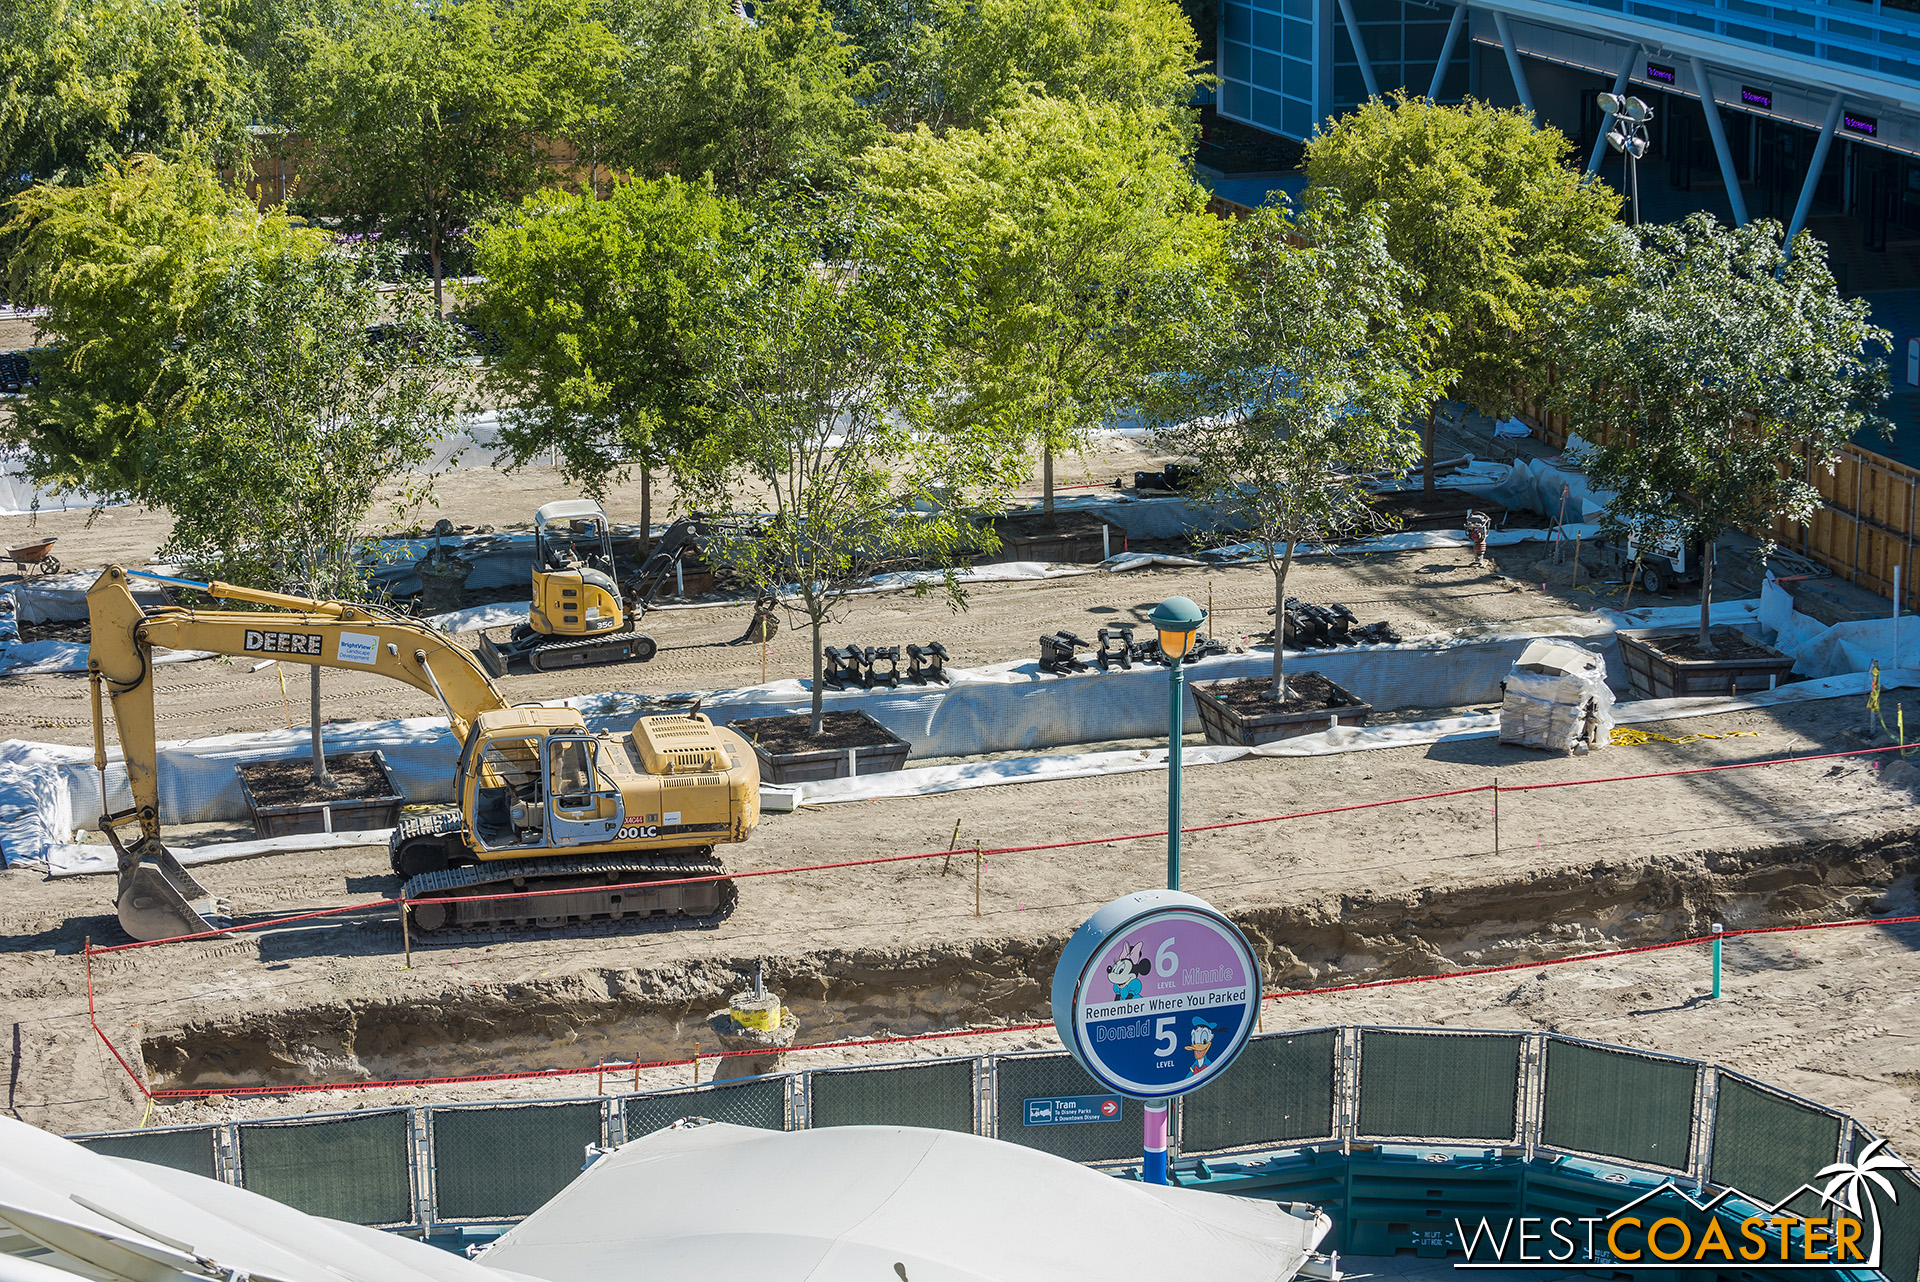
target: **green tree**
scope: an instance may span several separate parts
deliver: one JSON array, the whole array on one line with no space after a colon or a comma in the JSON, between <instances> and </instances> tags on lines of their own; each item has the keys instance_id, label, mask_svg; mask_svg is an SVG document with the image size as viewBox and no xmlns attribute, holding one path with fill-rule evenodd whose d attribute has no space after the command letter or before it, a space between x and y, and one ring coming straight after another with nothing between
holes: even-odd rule
<instances>
[{"instance_id":1,"label":"green tree","mask_svg":"<svg viewBox=\"0 0 1920 1282\"><path fill-rule=\"evenodd\" d=\"M5 438L25 451L25 470L39 484L164 504L165 496L151 487L159 423L190 377L182 353L200 317L234 263L244 257L317 250L325 238L291 223L281 211L262 213L237 190L223 186L202 155L174 162L139 154L124 162L109 161L93 183L78 188L39 184L15 199L16 216L5 231L20 244L9 264L9 289L14 300L50 309L39 330L48 346L34 357L39 381L15 407Z\"/></svg>"},{"instance_id":2,"label":"green tree","mask_svg":"<svg viewBox=\"0 0 1920 1282\"><path fill-rule=\"evenodd\" d=\"M472 316L495 346L488 370L489 386L505 407L503 441L515 465L555 450L564 476L601 502L637 461L643 477L699 440L713 416L706 380L689 355L689 343L726 289L725 266L746 218L741 208L704 185L670 178L616 184L606 199L548 190L475 233L475 265L484 282L476 290ZM642 526L650 524L650 485L643 485Z\"/></svg>"},{"instance_id":3,"label":"green tree","mask_svg":"<svg viewBox=\"0 0 1920 1282\"><path fill-rule=\"evenodd\" d=\"M1819 505L1809 465L1832 469L1841 446L1868 427L1885 426L1872 412L1887 388L1887 370L1870 349L1891 343L1887 333L1870 325L1865 301L1840 297L1819 242L1804 232L1785 254L1779 224L1762 219L1735 230L1697 213L1678 225L1645 227L1621 272L1560 311L1556 349L1561 377L1553 398L1574 431L1597 443L1587 469L1594 483L1615 492L1606 522L1616 529L1667 522L1682 539L1704 543L1699 641L1711 653L1709 622L1716 538L1729 528L1764 530L1777 516L1805 522Z\"/></svg>"},{"instance_id":4,"label":"green tree","mask_svg":"<svg viewBox=\"0 0 1920 1282\"><path fill-rule=\"evenodd\" d=\"M403 502L424 498L427 478L409 479L455 422L461 347L458 331L438 318L427 282L403 276L398 286L380 286L379 277L396 274L366 253L302 242L274 252L237 256L218 278L185 337L182 385L161 416L145 480L148 496L164 503L175 519L165 554L230 580L338 600L363 595L367 570L359 555L365 521L383 487L394 486Z\"/></svg>"},{"instance_id":5,"label":"green tree","mask_svg":"<svg viewBox=\"0 0 1920 1282\"><path fill-rule=\"evenodd\" d=\"M1624 235L1616 222L1621 199L1601 182L1584 182L1567 162L1573 146L1555 129L1537 127L1525 109L1501 110L1476 100L1448 107L1401 93L1365 102L1351 114L1328 121L1306 147L1306 168L1312 188L1336 193L1350 210L1382 201L1387 209L1387 249L1412 270L1415 284L1404 300L1417 313L1443 315L1448 325L1437 363L1458 371L1452 394L1496 418L1510 412L1516 393L1544 388L1548 309L1617 265ZM1427 489L1432 490L1432 407L1427 424Z\"/></svg>"},{"instance_id":6,"label":"green tree","mask_svg":"<svg viewBox=\"0 0 1920 1282\"><path fill-rule=\"evenodd\" d=\"M421 281L403 278L398 289L381 290L377 279L391 273L366 254L304 241L274 252L233 258L189 331L182 357L188 376L161 421L145 480L149 494L163 502L175 521L162 552L212 577L327 599L351 599L364 595L363 524L383 486L395 489L401 501L419 501L430 492L432 478L412 475L453 422L460 345ZM320 712L321 668L309 669L313 775L326 783Z\"/></svg>"},{"instance_id":7,"label":"green tree","mask_svg":"<svg viewBox=\"0 0 1920 1282\"><path fill-rule=\"evenodd\" d=\"M1287 580L1298 546L1342 535L1376 520L1363 479L1367 474L1405 469L1420 460L1420 433L1408 423L1440 392L1451 372L1428 367L1438 327L1403 310L1402 299L1418 285L1386 249L1386 215L1378 205L1351 216L1329 199L1301 217L1275 205L1233 225L1227 239L1227 270L1221 287L1196 296L1191 332L1199 342L1182 376L1162 381L1162 400L1184 420L1158 431L1161 447L1185 456L1196 470L1190 498L1236 519L1232 538L1258 548L1274 578L1275 632L1271 699L1287 699L1282 641Z\"/></svg>"},{"instance_id":8,"label":"green tree","mask_svg":"<svg viewBox=\"0 0 1920 1282\"><path fill-rule=\"evenodd\" d=\"M940 364L940 336L952 326L949 278L938 244L881 234L856 212L816 212L763 225L735 266L735 284L698 349L718 400L730 407L728 450L682 460L682 489L690 504L705 511L772 510L755 535L720 536L705 551L760 592L776 595L811 631L813 677L810 734L821 733L823 712L823 632L851 591L879 566L908 560L944 564L981 537L968 517L1002 502L1015 471L989 429L945 433L922 430ZM944 590L956 609L965 601L959 583L949 573Z\"/></svg>"},{"instance_id":9,"label":"green tree","mask_svg":"<svg viewBox=\"0 0 1920 1282\"><path fill-rule=\"evenodd\" d=\"M857 42L874 77L873 100L889 127L898 130L924 123L937 130L979 126L1032 93L1064 99L1083 99L1137 109L1177 108L1191 100L1200 68L1194 28L1173 0L1097 0L1092 4L1052 0L836 0L833 6L840 25Z\"/></svg>"},{"instance_id":10,"label":"green tree","mask_svg":"<svg viewBox=\"0 0 1920 1282\"><path fill-rule=\"evenodd\" d=\"M422 5L399 0L367 0L354 22L303 28L304 49L295 88L301 108L294 123L311 150L302 171L303 201L349 228L409 242L426 254L437 304L443 305L444 260L449 247L486 213L537 188L556 174L559 157L551 144L575 124L599 63L614 59L618 45L593 12L592 0L448 0Z\"/></svg>"},{"instance_id":11,"label":"green tree","mask_svg":"<svg viewBox=\"0 0 1920 1282\"><path fill-rule=\"evenodd\" d=\"M613 21L625 47L624 90L614 95L619 125L605 131L610 162L650 177L673 173L692 181L709 174L722 195L745 196L771 183L820 189L844 185L849 160L875 139L879 129L865 99L872 79L861 67L857 51L816 0L759 0L748 15L724 0L663 0L635 5Z\"/></svg>"},{"instance_id":12,"label":"green tree","mask_svg":"<svg viewBox=\"0 0 1920 1282\"><path fill-rule=\"evenodd\" d=\"M248 150L247 124L254 106L248 69L234 53L204 33L196 8L183 0L13 0L0 8L0 200L36 182L75 186L109 164L139 153L174 154L196 137L230 163L243 160Z\"/></svg>"},{"instance_id":13,"label":"green tree","mask_svg":"<svg viewBox=\"0 0 1920 1282\"><path fill-rule=\"evenodd\" d=\"M867 154L868 184L897 225L951 246L976 304L966 328L951 335L955 381L945 410L955 422L993 422L997 434L1018 433L1042 449L1047 521L1054 512L1053 461L1135 396L1163 327L1180 317L1178 282L1192 281L1216 257L1221 232L1179 156L1179 129L1164 112L1130 109L1111 104L1029 97L977 129L955 129L940 137L922 129Z\"/></svg>"},{"instance_id":14,"label":"green tree","mask_svg":"<svg viewBox=\"0 0 1920 1282\"><path fill-rule=\"evenodd\" d=\"M1070 3L1065 0L938 0L941 22L939 98L931 113L934 122L974 127L1019 105L1028 94L1112 105L1129 112L1151 113L1179 108L1191 100L1198 76L1198 44L1191 24L1174 0L1096 0L1092 3ZM1183 140L1191 126L1185 112L1173 118Z\"/></svg>"}]
</instances>

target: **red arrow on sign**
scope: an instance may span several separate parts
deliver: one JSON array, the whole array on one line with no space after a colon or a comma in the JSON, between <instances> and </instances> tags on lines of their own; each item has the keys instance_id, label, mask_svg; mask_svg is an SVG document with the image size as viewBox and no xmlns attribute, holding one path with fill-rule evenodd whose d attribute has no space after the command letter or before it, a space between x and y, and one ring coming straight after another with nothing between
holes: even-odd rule
<instances>
[{"instance_id":1,"label":"red arrow on sign","mask_svg":"<svg viewBox=\"0 0 1920 1282\"><path fill-rule=\"evenodd\" d=\"M1109 1099L1102 1102L1100 1109L1103 1116L1111 1117L1117 1115L1119 1111L1119 1105L1118 1101Z\"/></svg>"}]
</instances>

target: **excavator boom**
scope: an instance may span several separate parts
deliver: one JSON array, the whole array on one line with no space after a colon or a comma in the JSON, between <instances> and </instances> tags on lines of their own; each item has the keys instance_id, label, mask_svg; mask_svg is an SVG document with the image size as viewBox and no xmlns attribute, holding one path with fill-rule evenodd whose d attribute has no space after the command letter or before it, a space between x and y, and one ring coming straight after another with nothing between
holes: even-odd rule
<instances>
[{"instance_id":1,"label":"excavator boom","mask_svg":"<svg viewBox=\"0 0 1920 1282\"><path fill-rule=\"evenodd\" d=\"M274 607L272 611L232 611L169 607L148 611L134 599L126 570L110 565L87 592L91 638L89 669L94 705L95 757L106 811L106 738L101 702L102 687L111 702L133 798L131 810L103 814L102 825L118 852L120 917L129 934L140 940L207 931L222 924L226 912L161 842L152 652L155 647L196 650L379 673L435 696L446 709L454 735L463 742L478 716L510 706L467 649L423 624L385 615L360 604L327 602L223 584L172 580L221 598ZM118 829L137 823L139 837L124 843Z\"/></svg>"}]
</instances>

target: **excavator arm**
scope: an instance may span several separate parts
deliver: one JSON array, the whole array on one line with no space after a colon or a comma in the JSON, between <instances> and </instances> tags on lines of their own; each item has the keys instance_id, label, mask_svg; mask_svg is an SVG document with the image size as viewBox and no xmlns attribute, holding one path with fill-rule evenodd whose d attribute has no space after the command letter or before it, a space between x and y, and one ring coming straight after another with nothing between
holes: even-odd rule
<instances>
[{"instance_id":1,"label":"excavator arm","mask_svg":"<svg viewBox=\"0 0 1920 1282\"><path fill-rule=\"evenodd\" d=\"M454 736L463 743L479 715L511 706L468 650L424 624L386 615L364 605L315 600L223 584L170 580L220 598L273 607L258 611L204 610L176 607L147 611L133 598L126 570L110 565L87 592L91 641L89 672L93 697L95 757L106 812L106 747L102 687L111 703L134 803L130 811L102 813L101 827L117 847L121 923L136 940L199 932L217 924L225 913L161 843L152 652L158 646L377 673L435 696L447 712ZM137 822L140 836L130 845L123 843L118 829Z\"/></svg>"}]
</instances>

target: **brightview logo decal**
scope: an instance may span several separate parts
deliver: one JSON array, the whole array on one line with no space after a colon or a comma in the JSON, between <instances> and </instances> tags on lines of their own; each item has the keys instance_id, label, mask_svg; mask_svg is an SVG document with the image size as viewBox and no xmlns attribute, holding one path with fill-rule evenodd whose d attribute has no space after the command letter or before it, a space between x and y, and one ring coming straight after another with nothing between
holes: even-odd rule
<instances>
[{"instance_id":1,"label":"brightview logo decal","mask_svg":"<svg viewBox=\"0 0 1920 1282\"><path fill-rule=\"evenodd\" d=\"M1807 1182L1771 1205L1731 1187L1702 1202L1671 1180L1604 1215L1593 1217L1520 1217L1501 1222L1484 1217L1471 1227L1455 1219L1455 1233L1466 1258L1455 1267L1474 1269L1521 1269L1575 1263L1635 1264L1673 1270L1776 1270L1817 1268L1877 1270L1881 1260L1880 1194L1897 1203L1898 1191L1886 1173L1913 1169L1876 1138L1853 1162L1838 1162L1821 1169L1814 1179L1827 1181L1823 1189ZM1671 1194L1699 1216L1659 1215L1648 1205L1664 1194ZM1804 1193L1814 1193L1826 1215L1802 1216L1783 1209ZM1766 1209L1736 1221L1717 1209L1731 1200Z\"/></svg>"}]
</instances>

